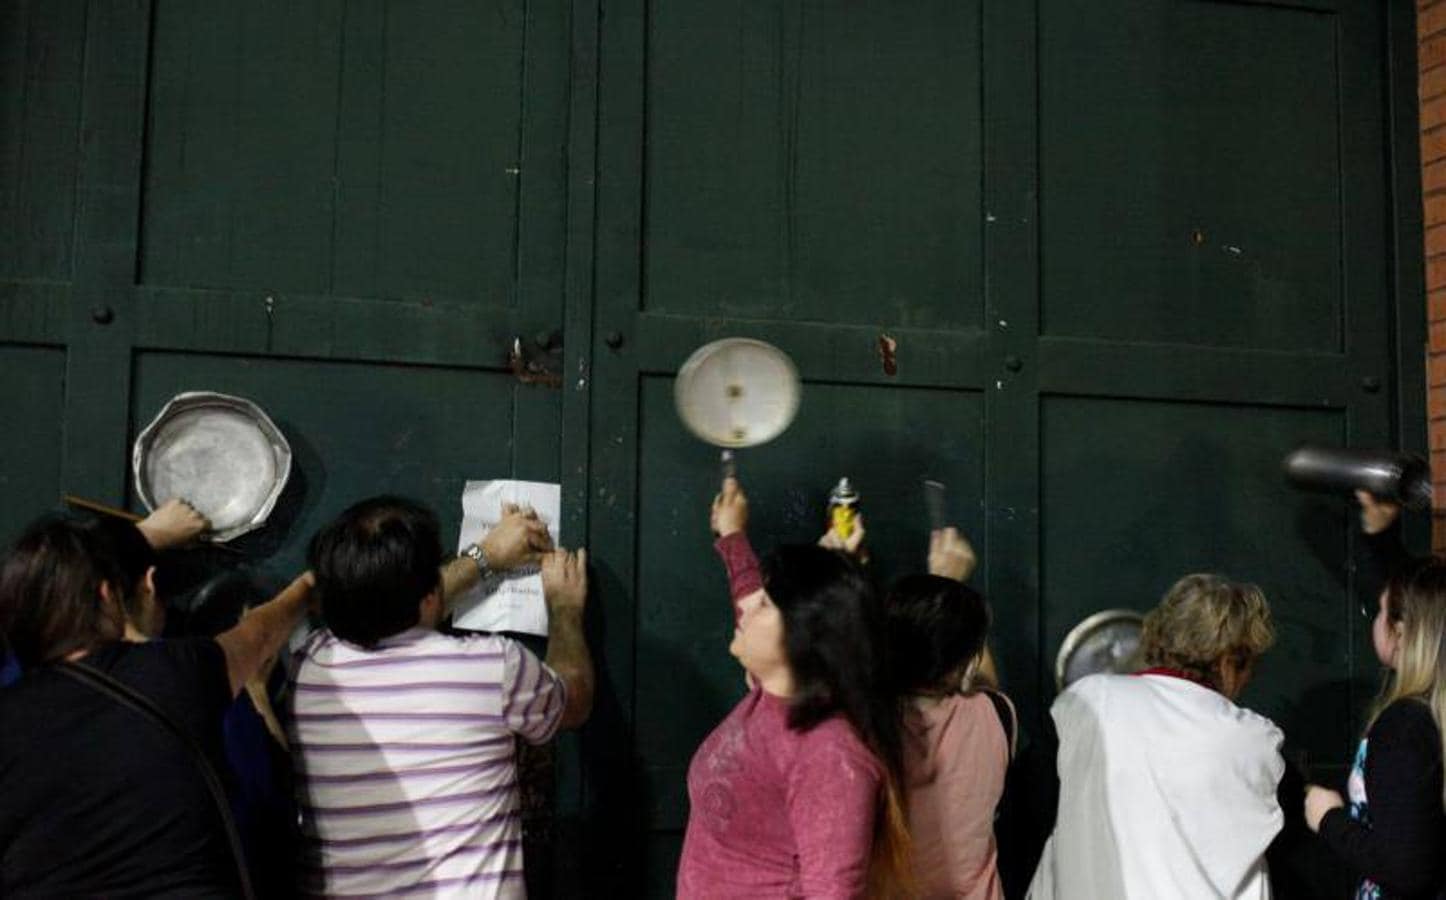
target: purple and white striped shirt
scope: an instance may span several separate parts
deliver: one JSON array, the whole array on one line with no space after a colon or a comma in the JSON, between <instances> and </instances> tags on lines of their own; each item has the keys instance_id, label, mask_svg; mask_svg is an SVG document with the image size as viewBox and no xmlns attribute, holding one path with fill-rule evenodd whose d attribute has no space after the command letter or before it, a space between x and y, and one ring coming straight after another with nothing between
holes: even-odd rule
<instances>
[{"instance_id":1,"label":"purple and white striped shirt","mask_svg":"<svg viewBox=\"0 0 1446 900\"><path fill-rule=\"evenodd\" d=\"M292 742L304 835L306 892L334 897L525 897L513 735L540 744L554 735L566 703L566 687L560 677L517 642L495 635L450 636L420 626L384 640L370 650L346 643L324 629L313 634L295 658Z\"/></svg>"}]
</instances>

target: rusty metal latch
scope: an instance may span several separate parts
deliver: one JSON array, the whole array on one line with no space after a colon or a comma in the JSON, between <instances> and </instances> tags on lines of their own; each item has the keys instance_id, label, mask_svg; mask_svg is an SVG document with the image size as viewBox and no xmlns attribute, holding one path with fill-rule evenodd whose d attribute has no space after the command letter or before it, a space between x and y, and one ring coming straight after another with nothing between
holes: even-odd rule
<instances>
[{"instance_id":1,"label":"rusty metal latch","mask_svg":"<svg viewBox=\"0 0 1446 900\"><path fill-rule=\"evenodd\" d=\"M518 336L514 337L508 356L509 368L517 381L526 384L557 388L562 387L562 342L556 334L537 335L535 347Z\"/></svg>"}]
</instances>

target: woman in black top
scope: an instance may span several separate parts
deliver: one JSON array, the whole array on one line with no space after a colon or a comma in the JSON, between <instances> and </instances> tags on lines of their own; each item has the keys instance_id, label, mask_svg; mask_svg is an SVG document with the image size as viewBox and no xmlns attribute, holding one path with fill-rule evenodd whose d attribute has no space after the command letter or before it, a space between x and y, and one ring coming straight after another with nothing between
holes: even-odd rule
<instances>
[{"instance_id":1,"label":"woman in black top","mask_svg":"<svg viewBox=\"0 0 1446 900\"><path fill-rule=\"evenodd\" d=\"M147 699L218 764L222 718L237 692L282 644L305 607L311 583L309 572L216 639L206 638L129 643L122 640L129 608L151 576L138 583L125 560L127 543L108 519L49 518L30 526L0 565L0 629L25 671L19 681L0 695L0 897L235 897L241 892L240 876L224 832L220 810L184 740L140 712L62 671L65 662L104 674Z\"/></svg>"},{"instance_id":2,"label":"woman in black top","mask_svg":"<svg viewBox=\"0 0 1446 900\"><path fill-rule=\"evenodd\" d=\"M1394 508L1362 495L1364 527L1395 569L1379 597L1372 629L1374 650L1383 665L1391 671L1356 754L1348 784L1348 798L1318 785L1308 788L1305 803L1306 825L1318 831L1327 844L1362 876L1355 895L1358 900L1386 900L1390 898L1438 898L1446 895L1446 786L1443 782L1443 723L1446 719L1446 560L1407 561L1399 550L1399 539L1393 536Z\"/></svg>"}]
</instances>

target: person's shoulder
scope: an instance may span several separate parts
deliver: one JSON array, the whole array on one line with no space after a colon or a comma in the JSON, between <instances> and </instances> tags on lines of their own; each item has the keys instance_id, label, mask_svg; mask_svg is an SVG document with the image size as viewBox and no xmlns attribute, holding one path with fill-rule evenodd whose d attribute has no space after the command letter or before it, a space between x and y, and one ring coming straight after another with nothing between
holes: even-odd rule
<instances>
[{"instance_id":1,"label":"person's shoulder","mask_svg":"<svg viewBox=\"0 0 1446 900\"><path fill-rule=\"evenodd\" d=\"M504 634L485 632L438 633L436 635L444 645L461 648L465 652L495 652L499 650L526 649L521 641Z\"/></svg>"},{"instance_id":2,"label":"person's shoulder","mask_svg":"<svg viewBox=\"0 0 1446 900\"><path fill-rule=\"evenodd\" d=\"M225 666L224 652L214 638L189 636L157 639L140 642L122 641L105 644L87 655L84 664L102 671L113 672L123 677L129 675L146 675L162 672L169 677L194 673L198 669L212 669Z\"/></svg>"},{"instance_id":3,"label":"person's shoulder","mask_svg":"<svg viewBox=\"0 0 1446 900\"><path fill-rule=\"evenodd\" d=\"M1440 730L1429 706L1417 698L1401 698L1391 703L1378 714L1370 729L1372 736L1386 731L1394 734L1415 735L1436 742L1440 740Z\"/></svg>"},{"instance_id":4,"label":"person's shoulder","mask_svg":"<svg viewBox=\"0 0 1446 900\"><path fill-rule=\"evenodd\" d=\"M795 750L794 761L811 766L824 758L842 761L878 773L882 766L851 724L842 715L834 715L804 730L793 732Z\"/></svg>"},{"instance_id":5,"label":"person's shoulder","mask_svg":"<svg viewBox=\"0 0 1446 900\"><path fill-rule=\"evenodd\" d=\"M937 721L951 720L955 721L1008 720L1012 723L1016 715L1013 701L1005 693L991 689L980 689L950 695L941 699L929 710L928 718Z\"/></svg>"},{"instance_id":6,"label":"person's shoulder","mask_svg":"<svg viewBox=\"0 0 1446 900\"><path fill-rule=\"evenodd\" d=\"M213 676L218 671L224 675L226 671L225 652L214 638L193 636L154 640L138 644L127 644L118 663L118 668L151 669L161 667L168 668L179 676L195 677L198 672Z\"/></svg>"},{"instance_id":7,"label":"person's shoulder","mask_svg":"<svg viewBox=\"0 0 1446 900\"><path fill-rule=\"evenodd\" d=\"M31 711L50 701L55 688L59 683L58 678L46 667L38 667L27 670L13 682L0 689L0 723L12 717L23 718ZM0 742L7 737L22 737L21 731L8 727L0 727Z\"/></svg>"},{"instance_id":8,"label":"person's shoulder","mask_svg":"<svg viewBox=\"0 0 1446 900\"><path fill-rule=\"evenodd\" d=\"M1284 734L1281 728L1270 718L1228 698L1213 689L1202 687L1200 693L1190 695L1200 718L1202 735L1222 752L1242 758L1254 757L1274 763L1284 742Z\"/></svg>"},{"instance_id":9,"label":"person's shoulder","mask_svg":"<svg viewBox=\"0 0 1446 900\"><path fill-rule=\"evenodd\" d=\"M530 665L533 661L542 662L522 641L504 634L484 632L435 632L418 645L417 652L423 655L433 655L449 658L470 658L476 660L491 660L502 662L509 670Z\"/></svg>"},{"instance_id":10,"label":"person's shoulder","mask_svg":"<svg viewBox=\"0 0 1446 900\"><path fill-rule=\"evenodd\" d=\"M1284 734L1281 728L1267 716L1221 697L1228 706L1223 713L1235 724L1241 737L1264 750L1268 749L1269 753L1277 753L1284 742Z\"/></svg>"},{"instance_id":11,"label":"person's shoulder","mask_svg":"<svg viewBox=\"0 0 1446 900\"><path fill-rule=\"evenodd\" d=\"M129 644L130 652L144 653L153 651L157 654L173 659L186 660L201 658L210 660L224 653L215 638L207 636L188 636L148 641L141 644Z\"/></svg>"},{"instance_id":12,"label":"person's shoulder","mask_svg":"<svg viewBox=\"0 0 1446 900\"><path fill-rule=\"evenodd\" d=\"M1066 687L1056 698L1056 705L1066 706L1079 703L1095 706L1114 694L1131 693L1143 689L1144 685L1138 683L1140 679L1134 676L1105 673L1097 673L1080 678Z\"/></svg>"},{"instance_id":13,"label":"person's shoulder","mask_svg":"<svg viewBox=\"0 0 1446 900\"><path fill-rule=\"evenodd\" d=\"M1168 693L1173 704L1182 709L1189 708L1195 716L1205 718L1214 723L1220 735L1226 737L1243 735L1271 740L1283 739L1283 732L1271 719L1231 699L1209 685L1168 675L1143 675L1133 679L1163 693Z\"/></svg>"}]
</instances>

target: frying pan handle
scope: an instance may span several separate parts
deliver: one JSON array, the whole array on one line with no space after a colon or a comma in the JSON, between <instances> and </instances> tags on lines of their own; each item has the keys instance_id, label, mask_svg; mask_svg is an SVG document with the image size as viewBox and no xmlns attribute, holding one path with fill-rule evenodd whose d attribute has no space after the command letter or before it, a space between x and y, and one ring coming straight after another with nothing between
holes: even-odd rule
<instances>
[{"instance_id":1,"label":"frying pan handle","mask_svg":"<svg viewBox=\"0 0 1446 900\"><path fill-rule=\"evenodd\" d=\"M64 503L70 506L123 519L132 522L140 522L143 517L125 510L69 494L65 494L62 498Z\"/></svg>"}]
</instances>

